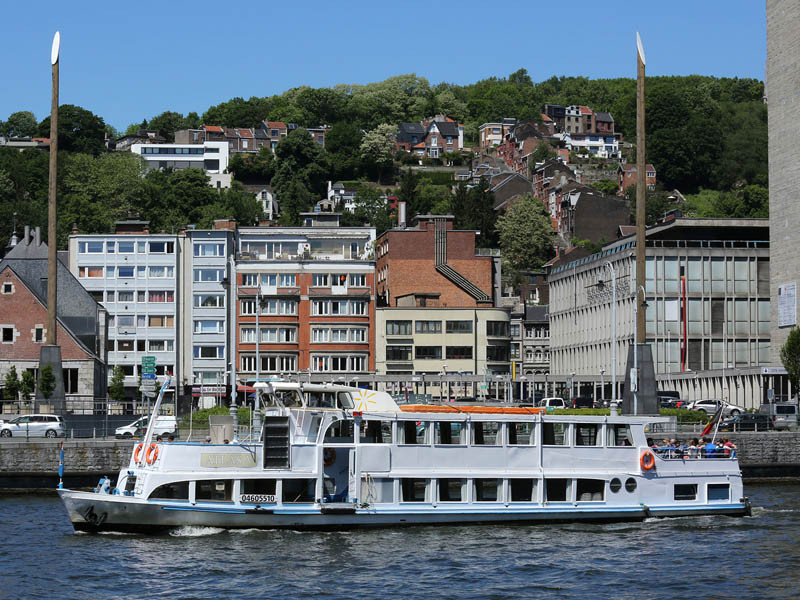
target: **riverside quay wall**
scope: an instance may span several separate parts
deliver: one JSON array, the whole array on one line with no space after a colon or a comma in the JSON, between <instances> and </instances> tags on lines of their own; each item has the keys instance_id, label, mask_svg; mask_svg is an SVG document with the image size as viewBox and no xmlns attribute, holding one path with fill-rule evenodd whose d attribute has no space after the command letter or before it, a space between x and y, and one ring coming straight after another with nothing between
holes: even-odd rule
<instances>
[{"instance_id":1,"label":"riverside quay wall","mask_svg":"<svg viewBox=\"0 0 800 600\"><path fill-rule=\"evenodd\" d=\"M58 483L58 470L60 440L12 441L1 440L0 445L0 491L10 491L55 489ZM750 479L773 477L800 477L800 432L780 432L756 433L746 432L742 433L725 433L738 447L737 452L744 477ZM114 480L120 469L128 463L135 442L130 440L64 440L64 486L74 488L93 487L101 476L108 475ZM674 437L682 442L686 442L697 434L652 433L653 438L658 440L662 437Z\"/></svg>"}]
</instances>

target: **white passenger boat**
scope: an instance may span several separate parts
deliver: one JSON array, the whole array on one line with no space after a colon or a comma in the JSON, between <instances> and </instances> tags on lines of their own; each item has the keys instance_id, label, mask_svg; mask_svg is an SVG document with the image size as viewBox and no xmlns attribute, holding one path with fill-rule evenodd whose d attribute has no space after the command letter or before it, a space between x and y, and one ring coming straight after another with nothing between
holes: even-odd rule
<instances>
[{"instance_id":1,"label":"white passenger boat","mask_svg":"<svg viewBox=\"0 0 800 600\"><path fill-rule=\"evenodd\" d=\"M688 515L743 515L749 512L737 459L733 456L689 458L681 452L662 455L648 447L646 428L665 419L655 417L555 415L524 407L473 405L398 405L387 393L337 385L278 382L257 384L265 415L258 439L221 444L187 442L151 443L151 430L133 450L129 464L121 470L115 486L106 480L93 492L58 489L76 530L157 531L186 525L231 528L339 528L425 524L631 520Z\"/></svg>"}]
</instances>

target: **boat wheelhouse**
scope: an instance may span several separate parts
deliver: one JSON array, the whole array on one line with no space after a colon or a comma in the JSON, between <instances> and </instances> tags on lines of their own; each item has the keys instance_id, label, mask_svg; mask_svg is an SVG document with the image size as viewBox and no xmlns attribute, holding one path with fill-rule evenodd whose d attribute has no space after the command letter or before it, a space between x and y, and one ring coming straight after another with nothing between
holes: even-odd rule
<instances>
[{"instance_id":1,"label":"boat wheelhouse","mask_svg":"<svg viewBox=\"0 0 800 600\"><path fill-rule=\"evenodd\" d=\"M743 515L749 511L735 454L692 458L681 453L654 453L646 439L648 428L667 419L650 417L557 415L527 407L472 405L398 405L387 393L337 385L280 382L256 384L263 403L263 422L257 439L218 444L189 442L149 443L148 437L134 448L129 465L120 471L115 488L107 481L94 492L59 489L74 527L79 530L153 531L188 525L234 528L330 528L456 523L640 520L649 517L716 514Z\"/></svg>"}]
</instances>

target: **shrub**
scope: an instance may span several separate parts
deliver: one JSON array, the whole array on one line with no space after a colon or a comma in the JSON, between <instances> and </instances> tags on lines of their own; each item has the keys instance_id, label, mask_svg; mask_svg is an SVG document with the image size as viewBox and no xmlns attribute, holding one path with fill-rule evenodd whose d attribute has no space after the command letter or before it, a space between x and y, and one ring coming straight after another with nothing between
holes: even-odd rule
<instances>
[{"instance_id":1,"label":"shrub","mask_svg":"<svg viewBox=\"0 0 800 600\"><path fill-rule=\"evenodd\" d=\"M184 415L181 421L180 428L188 428L190 423L190 417L192 422L193 426L197 427L206 428L209 426L209 416L214 415L226 415L230 414L229 408L224 406L219 406L211 408L198 410L190 415ZM244 424L250 422L250 408L246 407L239 407L237 411L239 423Z\"/></svg>"}]
</instances>

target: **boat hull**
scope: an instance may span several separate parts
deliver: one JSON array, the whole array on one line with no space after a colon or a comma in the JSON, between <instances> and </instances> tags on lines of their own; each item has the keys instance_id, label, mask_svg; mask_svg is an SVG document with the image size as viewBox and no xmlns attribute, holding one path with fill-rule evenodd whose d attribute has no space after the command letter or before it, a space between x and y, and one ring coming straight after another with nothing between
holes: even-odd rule
<instances>
[{"instance_id":1,"label":"boat hull","mask_svg":"<svg viewBox=\"0 0 800 600\"><path fill-rule=\"evenodd\" d=\"M712 515L744 516L749 513L749 504L702 505L681 507L602 507L546 506L511 508L502 506L469 510L456 510L440 506L405 510L401 509L357 508L353 505L308 504L295 507L276 506L269 508L238 506L201 506L188 503L160 503L128 497L61 489L59 493L76 531L96 532L109 531L147 533L165 532L184 526L207 527L230 529L277 529L312 530L429 525L508 524L641 521L648 518Z\"/></svg>"}]
</instances>

